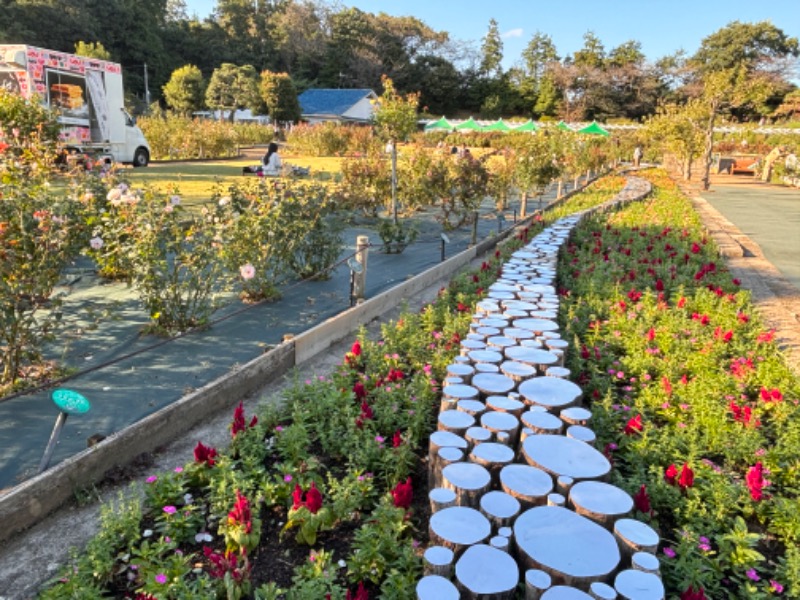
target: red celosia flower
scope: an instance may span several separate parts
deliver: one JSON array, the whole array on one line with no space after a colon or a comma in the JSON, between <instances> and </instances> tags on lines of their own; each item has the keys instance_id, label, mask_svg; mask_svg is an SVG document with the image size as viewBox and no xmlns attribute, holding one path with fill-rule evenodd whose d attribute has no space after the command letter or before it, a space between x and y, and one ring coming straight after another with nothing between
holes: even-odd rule
<instances>
[{"instance_id":1,"label":"red celosia flower","mask_svg":"<svg viewBox=\"0 0 800 600\"><path fill-rule=\"evenodd\" d=\"M230 574L234 582L240 583L249 578L249 574L251 567L246 555L246 551L242 548L241 553L242 561L241 568L238 564L237 554L229 550L224 553L224 555L214 552L212 548L204 546L203 550L205 557L210 561L209 575L213 578L220 579L224 579L226 574Z\"/></svg>"},{"instance_id":2,"label":"red celosia flower","mask_svg":"<svg viewBox=\"0 0 800 600\"><path fill-rule=\"evenodd\" d=\"M237 489L236 494L236 500L233 508L228 515L228 523L231 525L239 525L244 527L245 533L251 533L252 527L252 516L249 501Z\"/></svg>"},{"instance_id":3,"label":"red celosia flower","mask_svg":"<svg viewBox=\"0 0 800 600\"><path fill-rule=\"evenodd\" d=\"M457 311L460 312L466 312L469 308L468 306L460 302L457 305Z\"/></svg>"},{"instance_id":4,"label":"red celosia flower","mask_svg":"<svg viewBox=\"0 0 800 600\"><path fill-rule=\"evenodd\" d=\"M687 300L684 296L680 297L676 305L678 309L679 308L683 308L685 305Z\"/></svg>"},{"instance_id":5,"label":"red celosia flower","mask_svg":"<svg viewBox=\"0 0 800 600\"><path fill-rule=\"evenodd\" d=\"M767 482L764 478L764 468L761 462L759 461L747 471L746 478L746 483L752 499L756 501L760 501L764 498L763 489L767 484Z\"/></svg>"},{"instance_id":6,"label":"red celosia flower","mask_svg":"<svg viewBox=\"0 0 800 600\"><path fill-rule=\"evenodd\" d=\"M746 313L739 312L737 315L737 319L739 322L744 324L749 322L750 318L749 315L745 314Z\"/></svg>"},{"instance_id":7,"label":"red celosia flower","mask_svg":"<svg viewBox=\"0 0 800 600\"><path fill-rule=\"evenodd\" d=\"M694 254L700 253L701 249L700 245L695 242L694 242L691 247L691 252Z\"/></svg>"},{"instance_id":8,"label":"red celosia flower","mask_svg":"<svg viewBox=\"0 0 800 600\"><path fill-rule=\"evenodd\" d=\"M372 409L364 399L361 405L361 415L360 415L363 420L371 420L375 417Z\"/></svg>"},{"instance_id":9,"label":"red celosia flower","mask_svg":"<svg viewBox=\"0 0 800 600\"><path fill-rule=\"evenodd\" d=\"M783 400L783 396L779 389L775 388L769 390L763 386L760 391L760 395L762 400L767 403L772 402L780 402Z\"/></svg>"},{"instance_id":10,"label":"red celosia flower","mask_svg":"<svg viewBox=\"0 0 800 600\"><path fill-rule=\"evenodd\" d=\"M682 490L692 487L694 480L694 472L685 462L680 472L680 476L677 483Z\"/></svg>"},{"instance_id":11,"label":"red celosia flower","mask_svg":"<svg viewBox=\"0 0 800 600\"><path fill-rule=\"evenodd\" d=\"M367 393L363 382L359 381L354 384L352 391L354 392L356 400L362 400L366 397Z\"/></svg>"},{"instance_id":12,"label":"red celosia flower","mask_svg":"<svg viewBox=\"0 0 800 600\"><path fill-rule=\"evenodd\" d=\"M292 510L297 510L303 506L307 508L312 514L316 514L321 509L323 502L323 498L321 493L316 487L315 482L312 482L308 491L305 494L299 484L296 484L292 495L293 504L292 505Z\"/></svg>"},{"instance_id":13,"label":"red celosia flower","mask_svg":"<svg viewBox=\"0 0 800 600\"><path fill-rule=\"evenodd\" d=\"M633 496L634 504L637 510L641 512L646 514L650 514L652 509L651 508L650 500L646 490L646 485L642 484L638 492Z\"/></svg>"},{"instance_id":14,"label":"red celosia flower","mask_svg":"<svg viewBox=\"0 0 800 600\"><path fill-rule=\"evenodd\" d=\"M667 483L674 486L676 484L676 480L678 473L677 468L675 464L671 464L665 471L664 478Z\"/></svg>"},{"instance_id":15,"label":"red celosia flower","mask_svg":"<svg viewBox=\"0 0 800 600\"><path fill-rule=\"evenodd\" d=\"M707 597L705 595L704 590L701 586L696 590L691 585L680 595L680 600L707 600Z\"/></svg>"},{"instance_id":16,"label":"red celosia flower","mask_svg":"<svg viewBox=\"0 0 800 600\"><path fill-rule=\"evenodd\" d=\"M398 429L394 434L392 440L392 448L396 448L402 445L403 441L401 433Z\"/></svg>"},{"instance_id":17,"label":"red celosia flower","mask_svg":"<svg viewBox=\"0 0 800 600\"><path fill-rule=\"evenodd\" d=\"M410 507L413 497L413 490L410 476L408 477L405 483L398 483L391 492L395 507L406 509Z\"/></svg>"},{"instance_id":18,"label":"red celosia flower","mask_svg":"<svg viewBox=\"0 0 800 600\"><path fill-rule=\"evenodd\" d=\"M357 357L361 355L362 351L362 349L359 341L358 340L353 343L353 344L350 351L353 355Z\"/></svg>"},{"instance_id":19,"label":"red celosia flower","mask_svg":"<svg viewBox=\"0 0 800 600\"><path fill-rule=\"evenodd\" d=\"M642 415L637 415L629 419L624 429L625 435L632 435L639 432L643 430Z\"/></svg>"},{"instance_id":20,"label":"red celosia flower","mask_svg":"<svg viewBox=\"0 0 800 600\"><path fill-rule=\"evenodd\" d=\"M199 441L194 450L194 458L196 463L204 463L210 467L214 466L217 453L215 448L206 446Z\"/></svg>"},{"instance_id":21,"label":"red celosia flower","mask_svg":"<svg viewBox=\"0 0 800 600\"><path fill-rule=\"evenodd\" d=\"M655 337L656 333L654 328L651 327L648 331L646 335L646 339L649 341L653 341Z\"/></svg>"},{"instance_id":22,"label":"red celosia flower","mask_svg":"<svg viewBox=\"0 0 800 600\"><path fill-rule=\"evenodd\" d=\"M582 359L586 360L589 359L590 355L589 351L586 345L582 345L580 353Z\"/></svg>"},{"instance_id":23,"label":"red celosia flower","mask_svg":"<svg viewBox=\"0 0 800 600\"><path fill-rule=\"evenodd\" d=\"M234 412L233 420L231 425L231 429L232 437L234 437L240 432L245 430L245 423L243 403L241 400Z\"/></svg>"},{"instance_id":24,"label":"red celosia flower","mask_svg":"<svg viewBox=\"0 0 800 600\"><path fill-rule=\"evenodd\" d=\"M315 483L312 481L310 488L306 495L305 505L312 514L316 514L321 509L323 502L323 498L321 492L316 487Z\"/></svg>"},{"instance_id":25,"label":"red celosia flower","mask_svg":"<svg viewBox=\"0 0 800 600\"><path fill-rule=\"evenodd\" d=\"M733 336L733 330L723 331L719 325L714 332L714 337L719 340L721 340L726 343L730 342Z\"/></svg>"},{"instance_id":26,"label":"red celosia flower","mask_svg":"<svg viewBox=\"0 0 800 600\"><path fill-rule=\"evenodd\" d=\"M258 422L258 419L256 415L254 415L251 419L249 423L249 427L252 428L256 426Z\"/></svg>"},{"instance_id":27,"label":"red celosia flower","mask_svg":"<svg viewBox=\"0 0 800 600\"><path fill-rule=\"evenodd\" d=\"M346 600L369 600L369 595L367 591L364 586L363 582L359 582L358 588L355 594L351 594L350 590L347 590L346 595Z\"/></svg>"}]
</instances>

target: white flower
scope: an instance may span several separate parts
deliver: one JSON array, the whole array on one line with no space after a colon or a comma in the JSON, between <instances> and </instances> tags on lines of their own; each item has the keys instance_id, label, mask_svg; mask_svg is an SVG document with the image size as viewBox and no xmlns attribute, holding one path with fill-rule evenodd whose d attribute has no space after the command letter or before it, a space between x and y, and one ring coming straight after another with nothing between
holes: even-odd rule
<instances>
[{"instance_id":1,"label":"white flower","mask_svg":"<svg viewBox=\"0 0 800 600\"><path fill-rule=\"evenodd\" d=\"M186 505L191 504L193 500L193 497L191 493L186 493L184 496L184 501Z\"/></svg>"},{"instance_id":2,"label":"white flower","mask_svg":"<svg viewBox=\"0 0 800 600\"><path fill-rule=\"evenodd\" d=\"M107 195L107 200L113 203L118 202L122 195L122 190L118 188L114 188L109 191Z\"/></svg>"},{"instance_id":3,"label":"white flower","mask_svg":"<svg viewBox=\"0 0 800 600\"><path fill-rule=\"evenodd\" d=\"M90 239L90 247L95 250L98 250L102 248L104 243L101 237L97 236Z\"/></svg>"},{"instance_id":4,"label":"white flower","mask_svg":"<svg viewBox=\"0 0 800 600\"><path fill-rule=\"evenodd\" d=\"M218 201L219 206L224 206L230 203L231 199L229 196L224 196L220 198L219 203Z\"/></svg>"},{"instance_id":5,"label":"white flower","mask_svg":"<svg viewBox=\"0 0 800 600\"><path fill-rule=\"evenodd\" d=\"M240 275L244 280L248 280L252 279L255 275L255 269L252 264L248 263L241 266L240 269Z\"/></svg>"},{"instance_id":6,"label":"white flower","mask_svg":"<svg viewBox=\"0 0 800 600\"><path fill-rule=\"evenodd\" d=\"M176 195L171 195L170 200L171 205L175 206L180 204L181 200L180 196Z\"/></svg>"},{"instance_id":7,"label":"white flower","mask_svg":"<svg viewBox=\"0 0 800 600\"><path fill-rule=\"evenodd\" d=\"M145 531L144 529L142 536L146 538L150 537L153 535L153 531L150 529L146 529Z\"/></svg>"},{"instance_id":8,"label":"white flower","mask_svg":"<svg viewBox=\"0 0 800 600\"><path fill-rule=\"evenodd\" d=\"M94 195L93 192L85 192L83 196L83 201L88 202L94 199Z\"/></svg>"},{"instance_id":9,"label":"white flower","mask_svg":"<svg viewBox=\"0 0 800 600\"><path fill-rule=\"evenodd\" d=\"M206 542L210 542L214 539L213 538L208 532L200 532L195 535L195 539L197 543Z\"/></svg>"},{"instance_id":10,"label":"white flower","mask_svg":"<svg viewBox=\"0 0 800 600\"><path fill-rule=\"evenodd\" d=\"M338 564L340 568L344 568L346 567L346 563L345 560L341 559L338 562Z\"/></svg>"},{"instance_id":11,"label":"white flower","mask_svg":"<svg viewBox=\"0 0 800 600\"><path fill-rule=\"evenodd\" d=\"M172 213L174 209L174 206L171 204L167 204L164 209L165 212L168 213Z\"/></svg>"}]
</instances>

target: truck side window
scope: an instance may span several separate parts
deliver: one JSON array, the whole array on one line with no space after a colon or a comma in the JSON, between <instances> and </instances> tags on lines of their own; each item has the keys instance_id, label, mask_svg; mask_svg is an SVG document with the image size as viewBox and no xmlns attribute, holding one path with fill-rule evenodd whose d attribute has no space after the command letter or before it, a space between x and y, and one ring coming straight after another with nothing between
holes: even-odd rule
<instances>
[{"instance_id":1,"label":"truck side window","mask_svg":"<svg viewBox=\"0 0 800 600\"><path fill-rule=\"evenodd\" d=\"M128 112L123 109L121 109L123 113L125 116L126 122L126 126L131 127L135 126L136 125L136 121L134 117L129 114Z\"/></svg>"}]
</instances>

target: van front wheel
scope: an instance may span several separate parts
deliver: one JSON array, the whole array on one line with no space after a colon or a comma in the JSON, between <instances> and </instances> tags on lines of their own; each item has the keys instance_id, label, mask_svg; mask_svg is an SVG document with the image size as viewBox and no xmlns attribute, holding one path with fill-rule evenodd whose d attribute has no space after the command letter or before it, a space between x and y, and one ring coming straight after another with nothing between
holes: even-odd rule
<instances>
[{"instance_id":1,"label":"van front wheel","mask_svg":"<svg viewBox=\"0 0 800 600\"><path fill-rule=\"evenodd\" d=\"M138 148L134 154L133 163L133 167L146 167L149 163L149 152L144 148Z\"/></svg>"}]
</instances>

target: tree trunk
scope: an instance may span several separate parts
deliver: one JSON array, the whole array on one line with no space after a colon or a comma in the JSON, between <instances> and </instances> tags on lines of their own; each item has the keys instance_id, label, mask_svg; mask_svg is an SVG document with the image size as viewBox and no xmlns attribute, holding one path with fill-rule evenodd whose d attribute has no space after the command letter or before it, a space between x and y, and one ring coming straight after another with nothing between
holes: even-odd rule
<instances>
[{"instance_id":1,"label":"tree trunk","mask_svg":"<svg viewBox=\"0 0 800 600\"><path fill-rule=\"evenodd\" d=\"M715 99L711 103L709 107L710 112L705 133L705 139L703 159L703 176L702 178L703 190L708 190L710 187L710 173L713 150L713 142L715 121L719 108L719 101Z\"/></svg>"}]
</instances>

